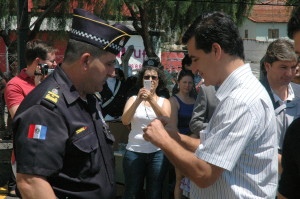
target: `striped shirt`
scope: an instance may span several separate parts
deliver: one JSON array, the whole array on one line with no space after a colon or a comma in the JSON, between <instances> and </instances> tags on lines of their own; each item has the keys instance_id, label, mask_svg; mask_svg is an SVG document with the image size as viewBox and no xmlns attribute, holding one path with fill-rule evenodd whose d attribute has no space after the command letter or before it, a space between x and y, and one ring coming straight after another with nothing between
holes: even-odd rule
<instances>
[{"instance_id":1,"label":"striped shirt","mask_svg":"<svg viewBox=\"0 0 300 199\"><path fill-rule=\"evenodd\" d=\"M205 198L206 199L226 199L275 198L277 185L278 162L277 153L276 121L273 106L269 96L265 89L252 73L249 64L245 64L231 73L222 84L216 93L219 103L206 129L200 132L201 143L195 153L197 157L211 164L215 165L224 169L224 171L218 180L212 185L207 188L200 188L192 182L190 195L191 199Z\"/></svg>"}]
</instances>

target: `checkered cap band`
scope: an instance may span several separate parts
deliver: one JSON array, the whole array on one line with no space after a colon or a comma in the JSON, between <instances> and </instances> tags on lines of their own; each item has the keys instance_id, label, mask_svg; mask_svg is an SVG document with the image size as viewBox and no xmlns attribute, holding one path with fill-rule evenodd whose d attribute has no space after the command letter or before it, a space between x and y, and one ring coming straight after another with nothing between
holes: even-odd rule
<instances>
[{"instance_id":1,"label":"checkered cap band","mask_svg":"<svg viewBox=\"0 0 300 199\"><path fill-rule=\"evenodd\" d=\"M73 29L71 29L71 33L75 35L83 37L97 42L101 43L105 46L109 44L109 41L102 38L96 36L89 33L84 32L79 30ZM109 48L111 48L117 51L121 51L122 47L118 45L114 44L116 43L111 43L109 46Z\"/></svg>"}]
</instances>

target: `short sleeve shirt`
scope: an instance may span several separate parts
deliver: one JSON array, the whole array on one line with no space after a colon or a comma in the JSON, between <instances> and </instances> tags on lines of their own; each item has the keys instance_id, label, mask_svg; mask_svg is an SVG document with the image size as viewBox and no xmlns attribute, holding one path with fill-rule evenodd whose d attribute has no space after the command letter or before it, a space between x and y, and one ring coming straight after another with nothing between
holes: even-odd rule
<instances>
[{"instance_id":1,"label":"short sleeve shirt","mask_svg":"<svg viewBox=\"0 0 300 199\"><path fill-rule=\"evenodd\" d=\"M214 184L207 188L199 188L192 182L190 195L192 199L201 198L223 199L254 198L275 198L277 185L277 150L276 121L273 106L267 92L252 73L249 63L240 67L230 74L217 91L216 95L219 101L215 111L206 129L200 132L200 137L201 143L195 153L197 157L211 164L225 169L221 176Z\"/></svg>"},{"instance_id":2,"label":"short sleeve shirt","mask_svg":"<svg viewBox=\"0 0 300 199\"><path fill-rule=\"evenodd\" d=\"M21 173L42 176L48 180L58 198L95 199L109 199L114 197L115 184L114 173L114 158L112 149L113 137L107 129L104 123L97 98L93 95L87 95L86 101L81 99L76 89L60 67L59 67L49 76L25 98L18 109L13 122L14 142L17 167L17 173Z\"/></svg>"},{"instance_id":3,"label":"short sleeve shirt","mask_svg":"<svg viewBox=\"0 0 300 199\"><path fill-rule=\"evenodd\" d=\"M7 84L5 90L5 94L4 92L5 99L8 109L11 109L13 106L20 105L24 98L35 88L34 77L31 77L26 74L26 69L27 71L26 67L24 70L23 68L19 75L11 79Z\"/></svg>"}]
</instances>

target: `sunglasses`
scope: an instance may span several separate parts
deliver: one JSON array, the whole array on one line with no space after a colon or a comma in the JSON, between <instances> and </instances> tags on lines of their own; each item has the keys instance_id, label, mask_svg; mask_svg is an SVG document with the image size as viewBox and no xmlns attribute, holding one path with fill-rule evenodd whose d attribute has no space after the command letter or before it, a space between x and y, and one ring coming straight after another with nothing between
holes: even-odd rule
<instances>
[{"instance_id":1,"label":"sunglasses","mask_svg":"<svg viewBox=\"0 0 300 199\"><path fill-rule=\"evenodd\" d=\"M149 80L151 76L152 80L157 80L158 78L158 76L153 76L147 75L143 77L143 79L148 80Z\"/></svg>"}]
</instances>

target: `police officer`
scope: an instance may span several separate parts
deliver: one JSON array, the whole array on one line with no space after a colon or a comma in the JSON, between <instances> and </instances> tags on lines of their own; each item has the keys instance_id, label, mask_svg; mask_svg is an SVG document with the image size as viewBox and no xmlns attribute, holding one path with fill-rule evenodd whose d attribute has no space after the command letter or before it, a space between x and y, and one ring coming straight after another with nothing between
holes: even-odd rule
<instances>
[{"instance_id":1,"label":"police officer","mask_svg":"<svg viewBox=\"0 0 300 199\"><path fill-rule=\"evenodd\" d=\"M130 30L125 26L118 24L110 25L105 21L81 9L75 9L70 37L65 54L64 61L61 66L56 68L54 72L26 97L18 109L14 119L14 140L17 165L17 184L23 198L51 198L105 199L114 198L115 183L112 145L114 139L108 130L100 110L99 102L93 93L102 91L106 78L113 73L116 56L129 39Z\"/></svg>"}]
</instances>

